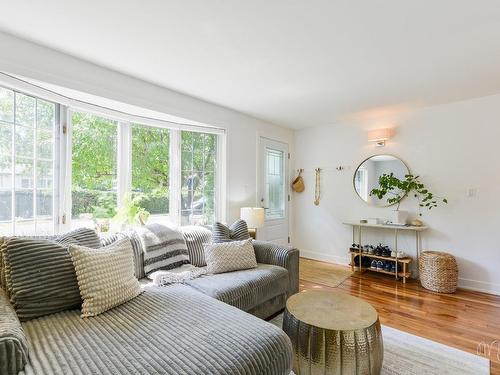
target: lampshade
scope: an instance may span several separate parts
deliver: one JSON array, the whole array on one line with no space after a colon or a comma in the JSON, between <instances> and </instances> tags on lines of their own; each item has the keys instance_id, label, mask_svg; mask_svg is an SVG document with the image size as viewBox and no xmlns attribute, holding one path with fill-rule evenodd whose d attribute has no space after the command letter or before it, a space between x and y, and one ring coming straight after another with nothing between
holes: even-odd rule
<instances>
[{"instance_id":1,"label":"lampshade","mask_svg":"<svg viewBox=\"0 0 500 375\"><path fill-rule=\"evenodd\" d=\"M383 129L379 129L373 130L368 132L368 141L374 141L372 142L389 140L391 136L391 132L389 128L385 128Z\"/></svg>"},{"instance_id":2,"label":"lampshade","mask_svg":"<svg viewBox=\"0 0 500 375\"><path fill-rule=\"evenodd\" d=\"M265 217L265 213L264 208L258 207L242 207L240 210L240 218L247 223L248 228L261 228L264 224Z\"/></svg>"},{"instance_id":3,"label":"lampshade","mask_svg":"<svg viewBox=\"0 0 500 375\"><path fill-rule=\"evenodd\" d=\"M379 146L384 146L386 141L390 139L392 134L391 133L391 129L387 128L383 128L385 129L379 129L373 130L368 132L368 141L370 142L374 142Z\"/></svg>"}]
</instances>

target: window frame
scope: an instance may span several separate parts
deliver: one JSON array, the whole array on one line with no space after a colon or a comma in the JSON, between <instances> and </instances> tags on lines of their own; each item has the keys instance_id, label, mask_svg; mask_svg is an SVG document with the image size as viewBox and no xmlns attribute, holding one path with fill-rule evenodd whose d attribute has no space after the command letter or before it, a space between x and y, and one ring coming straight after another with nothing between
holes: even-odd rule
<instances>
[{"instance_id":1,"label":"window frame","mask_svg":"<svg viewBox=\"0 0 500 375\"><path fill-rule=\"evenodd\" d=\"M59 130L61 105L57 102L51 99L10 85L0 84L1 88L12 91L14 94L12 127L11 150L10 154L11 160L11 221L10 223L11 229L9 234L16 235L29 235L15 232L18 220L16 220L16 191L33 191L33 225L36 231L32 234L37 234L38 214L38 194L40 190L51 191L52 195L52 233L58 233L60 202L59 196L60 192L59 176L60 172L59 154L60 152L60 134ZM40 129L38 123L38 101L48 102L54 105L54 126L51 132L53 145L51 162L52 166L52 188L39 188L37 171L39 161L50 161L45 158L39 158L38 153L38 143L39 131L45 132L47 129ZM18 95L28 96L35 99L34 122L32 129L33 133L33 157L19 156L16 150L16 130L17 126L27 127L16 122L17 100ZM17 159L28 159L33 161L32 187L16 187L16 163ZM48 233L40 233L45 235Z\"/></svg>"},{"instance_id":2,"label":"window frame","mask_svg":"<svg viewBox=\"0 0 500 375\"><path fill-rule=\"evenodd\" d=\"M71 229L71 220L72 200L71 195L72 173L72 130L71 117L73 112L84 112L109 119L117 122L118 137L117 144L117 196L122 197L125 192L131 191L132 185L132 123L148 126L170 129L170 147L169 151L170 163L170 173L169 214L171 223L177 226L181 225L181 131L190 131L217 135L215 187L215 206L214 215L216 221L225 221L226 215L226 130L222 128L180 123L135 115L70 98L15 77L0 72L0 86L16 92L54 103L56 121L54 131L54 161L53 230L55 234L66 232ZM122 203L118 198L117 207Z\"/></svg>"}]
</instances>

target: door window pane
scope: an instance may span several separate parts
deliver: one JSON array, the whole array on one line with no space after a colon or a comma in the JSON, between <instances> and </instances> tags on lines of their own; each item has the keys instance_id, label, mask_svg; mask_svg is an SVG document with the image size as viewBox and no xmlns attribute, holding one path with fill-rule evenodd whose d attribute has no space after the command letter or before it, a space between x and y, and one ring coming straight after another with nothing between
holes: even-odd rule
<instances>
[{"instance_id":1,"label":"door window pane","mask_svg":"<svg viewBox=\"0 0 500 375\"><path fill-rule=\"evenodd\" d=\"M271 219L283 218L285 213L285 200L284 194L285 190L284 169L284 155L283 151L275 150L268 148L266 150L266 183L265 200L268 204L268 208L266 211L266 218Z\"/></svg>"},{"instance_id":2,"label":"door window pane","mask_svg":"<svg viewBox=\"0 0 500 375\"><path fill-rule=\"evenodd\" d=\"M73 228L82 227L94 227L94 220L111 218L116 214L117 200L117 193L116 189L117 179L117 126L116 122L90 114L75 111L72 115L72 224Z\"/></svg>"},{"instance_id":3,"label":"door window pane","mask_svg":"<svg viewBox=\"0 0 500 375\"><path fill-rule=\"evenodd\" d=\"M132 188L133 196L139 199L139 205L151 214L149 220L158 222L164 220L169 215L169 195L170 191L169 182L170 162L169 158L170 138L170 132L168 129L152 127L136 124L132 124Z\"/></svg>"},{"instance_id":4,"label":"door window pane","mask_svg":"<svg viewBox=\"0 0 500 375\"><path fill-rule=\"evenodd\" d=\"M185 131L181 131L181 164L182 170L181 177L182 181L181 190L181 225L198 225L213 224L215 217L215 193L216 187L215 172L217 149L217 135Z\"/></svg>"}]
</instances>

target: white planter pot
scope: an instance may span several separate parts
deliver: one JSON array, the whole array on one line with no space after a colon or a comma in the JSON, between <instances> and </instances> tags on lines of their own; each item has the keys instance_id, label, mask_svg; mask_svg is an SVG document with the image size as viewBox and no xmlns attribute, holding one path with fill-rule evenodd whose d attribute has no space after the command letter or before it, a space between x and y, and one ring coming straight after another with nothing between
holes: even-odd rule
<instances>
[{"instance_id":1,"label":"white planter pot","mask_svg":"<svg viewBox=\"0 0 500 375\"><path fill-rule=\"evenodd\" d=\"M393 224L403 225L407 223L408 216L408 211L398 210L394 210L393 213L392 220L391 220Z\"/></svg>"}]
</instances>

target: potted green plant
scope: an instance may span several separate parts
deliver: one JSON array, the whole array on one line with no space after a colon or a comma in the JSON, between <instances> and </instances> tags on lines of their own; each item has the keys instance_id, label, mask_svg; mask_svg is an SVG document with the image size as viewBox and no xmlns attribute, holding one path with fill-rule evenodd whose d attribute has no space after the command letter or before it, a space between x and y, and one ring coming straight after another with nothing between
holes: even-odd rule
<instances>
[{"instance_id":1,"label":"potted green plant","mask_svg":"<svg viewBox=\"0 0 500 375\"><path fill-rule=\"evenodd\" d=\"M112 195L104 195L97 198L97 205L92 207L92 218L95 224L96 228L99 232L108 232L110 228L110 219L114 217L115 213L115 203Z\"/></svg>"},{"instance_id":2,"label":"potted green plant","mask_svg":"<svg viewBox=\"0 0 500 375\"><path fill-rule=\"evenodd\" d=\"M121 205L113 219L116 222L122 226L145 225L150 215L148 211L141 206L141 202L144 200L144 196L141 194L137 194L134 196L130 193L125 193L123 197Z\"/></svg>"},{"instance_id":3,"label":"potted green plant","mask_svg":"<svg viewBox=\"0 0 500 375\"><path fill-rule=\"evenodd\" d=\"M394 217L392 221L395 224L405 224L408 216L408 212L399 210L400 205L403 198L412 193L418 202L418 210L419 216L422 216L421 208L426 208L430 210L438 206L438 202L448 203L446 198L437 196L428 190L423 183L419 180L419 176L415 176L411 174L406 174L404 180L400 180L392 173L388 174L384 174L379 177L379 187L371 190L370 195L375 195L378 199L382 199L388 195L387 201L390 205L397 204L396 210L394 212Z\"/></svg>"}]
</instances>

